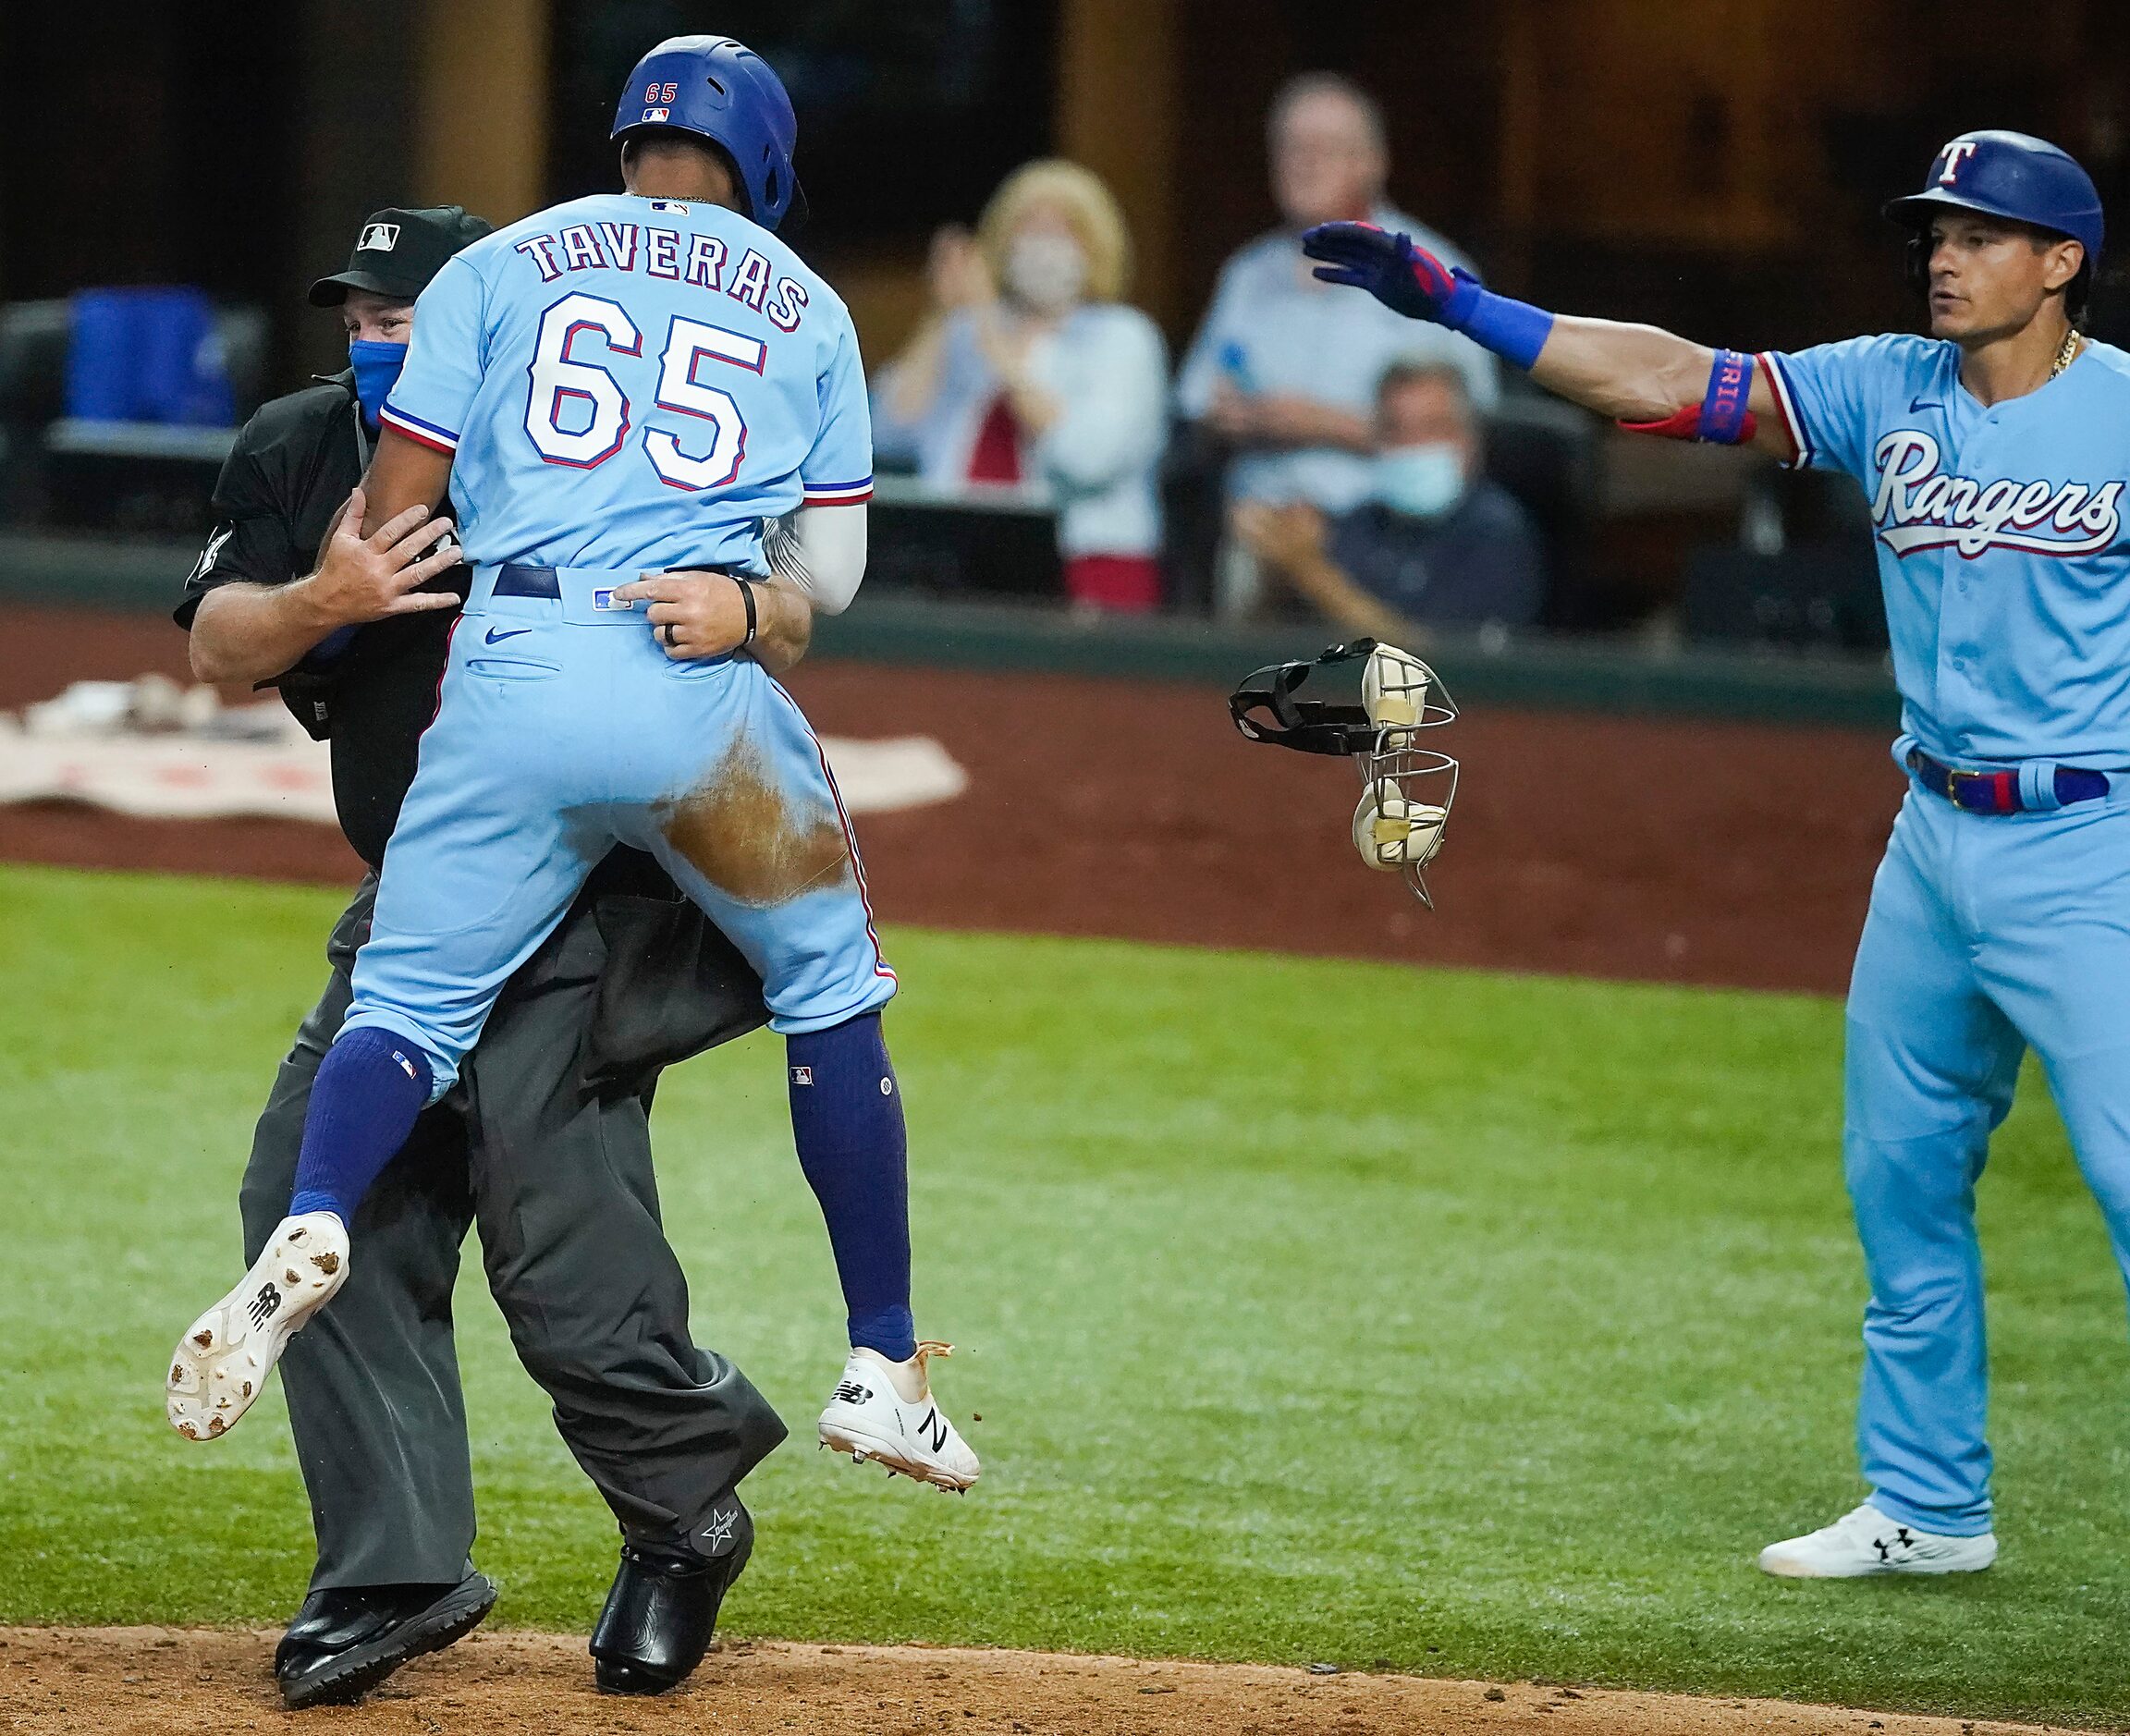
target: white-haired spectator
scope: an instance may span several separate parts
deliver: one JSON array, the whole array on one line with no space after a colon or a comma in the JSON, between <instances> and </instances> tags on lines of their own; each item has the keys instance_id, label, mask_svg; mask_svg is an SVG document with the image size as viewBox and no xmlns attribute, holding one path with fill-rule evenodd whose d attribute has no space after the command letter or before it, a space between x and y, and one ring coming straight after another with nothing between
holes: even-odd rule
<instances>
[{"instance_id":1,"label":"white-haired spectator","mask_svg":"<svg viewBox=\"0 0 2130 1736\"><path fill-rule=\"evenodd\" d=\"M1306 503L1327 513L1345 512L1368 495L1374 441L1372 409L1377 383L1392 361L1416 355L1452 362L1465 379L1469 398L1485 412L1500 395L1494 358L1462 336L1404 319L1369 298L1343 294L1314 278L1297 242L1301 231L1321 222L1359 219L1407 234L1451 264L1470 264L1444 238L1383 202L1389 162L1381 113L1368 94L1339 75L1309 72L1286 84L1270 108L1267 124L1272 190L1286 225L1241 249L1223 266L1215 298L1180 373L1180 412L1237 450L1225 482L1230 499ZM1224 581L1224 606L1248 606Z\"/></svg>"},{"instance_id":2,"label":"white-haired spectator","mask_svg":"<svg viewBox=\"0 0 2130 1736\"><path fill-rule=\"evenodd\" d=\"M1149 611L1160 604L1158 469L1167 435L1168 368L1164 340L1145 314L1121 302L1130 272L1130 239L1117 202L1096 175L1072 163L1048 159L1022 166L991 197L973 238L956 228L936 236L929 266L933 310L910 344L874 378L875 445L881 460L914 462L922 478L945 492L988 484L1034 484L1055 500L1067 590L1076 604L1119 610Z\"/></svg>"}]
</instances>

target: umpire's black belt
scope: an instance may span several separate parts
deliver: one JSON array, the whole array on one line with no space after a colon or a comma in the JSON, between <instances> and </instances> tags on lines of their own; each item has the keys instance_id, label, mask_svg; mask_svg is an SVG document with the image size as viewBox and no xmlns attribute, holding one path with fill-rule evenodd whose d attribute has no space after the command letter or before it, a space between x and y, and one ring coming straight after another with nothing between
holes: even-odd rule
<instances>
[{"instance_id":1,"label":"umpire's black belt","mask_svg":"<svg viewBox=\"0 0 2130 1736\"><path fill-rule=\"evenodd\" d=\"M1911 747L1906 756L1906 765L1922 787L1966 812L1982 814L2001 814L2047 810L2107 797L2112 789L2110 774L2093 769L2055 766L2052 775L2053 802L2031 800L2024 789L2020 768L1969 772L1951 767Z\"/></svg>"}]
</instances>

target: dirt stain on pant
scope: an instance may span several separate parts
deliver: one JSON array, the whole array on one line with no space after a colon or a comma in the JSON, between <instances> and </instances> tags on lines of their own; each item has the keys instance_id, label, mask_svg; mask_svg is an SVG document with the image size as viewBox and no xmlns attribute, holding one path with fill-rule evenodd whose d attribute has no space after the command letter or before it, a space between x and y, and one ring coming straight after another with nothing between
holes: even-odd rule
<instances>
[{"instance_id":1,"label":"dirt stain on pant","mask_svg":"<svg viewBox=\"0 0 2130 1736\"><path fill-rule=\"evenodd\" d=\"M666 837L712 885L742 903L758 907L778 906L806 893L845 884L852 875L851 855L838 813L831 807L809 806L794 813L792 800L768 775L757 746L742 740L690 792L669 804L660 825Z\"/></svg>"}]
</instances>

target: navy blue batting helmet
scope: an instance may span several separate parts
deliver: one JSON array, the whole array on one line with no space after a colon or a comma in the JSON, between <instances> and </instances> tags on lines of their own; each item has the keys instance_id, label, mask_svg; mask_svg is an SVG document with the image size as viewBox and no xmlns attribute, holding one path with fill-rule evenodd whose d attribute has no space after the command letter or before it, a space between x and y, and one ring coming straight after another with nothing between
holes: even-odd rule
<instances>
[{"instance_id":1,"label":"navy blue batting helmet","mask_svg":"<svg viewBox=\"0 0 2130 1736\"><path fill-rule=\"evenodd\" d=\"M643 131L671 128L716 142L730 156L746 191L753 219L773 231L804 203L793 166L797 131L795 113L782 82L765 61L735 39L712 34L667 38L642 57L621 95L611 137L618 141Z\"/></svg>"},{"instance_id":2,"label":"navy blue batting helmet","mask_svg":"<svg viewBox=\"0 0 2130 1736\"><path fill-rule=\"evenodd\" d=\"M2062 149L2036 137L2014 131L1993 129L1966 132L1948 142L1934 158L1922 192L1891 202L1884 209L1886 216L1917 229L1927 228L1934 213L1944 210L1965 210L2012 219L2081 241L2090 266L2100 254L2104 233L2102 205L2095 185L2081 165Z\"/></svg>"}]
</instances>

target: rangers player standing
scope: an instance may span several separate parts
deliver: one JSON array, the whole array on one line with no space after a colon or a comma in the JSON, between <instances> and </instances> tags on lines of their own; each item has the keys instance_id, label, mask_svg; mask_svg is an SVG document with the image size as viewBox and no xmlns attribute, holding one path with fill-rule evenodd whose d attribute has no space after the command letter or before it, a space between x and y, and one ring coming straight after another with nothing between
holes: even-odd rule
<instances>
[{"instance_id":1,"label":"rangers player standing","mask_svg":"<svg viewBox=\"0 0 2130 1736\"><path fill-rule=\"evenodd\" d=\"M1871 503L1904 726L1893 754L1911 782L1875 884L1848 999L1844 1157L1869 1283L1858 1436L1869 1498L1830 1526L1764 1548L1763 1570L1797 1578L1977 1571L1996 1559L1986 1415L1986 1351L1974 1191L2028 1045L2039 1054L2086 1178L2103 1210L2119 1265L2130 1274L2130 616L2121 499L2130 473L2130 357L2080 331L2104 229L2094 183L2067 153L2026 134L1968 132L1943 146L1919 194L1893 202L1887 214L1912 230L1911 273L1928 300L1930 336L1877 336L1760 357L1708 348L1653 328L1554 315L1490 293L1401 237L1352 223L1317 227L1303 242L1323 279L1365 287L1393 308L1467 334L1561 396L1654 434L1757 446L1788 462L1855 476Z\"/></svg>"}]
</instances>

